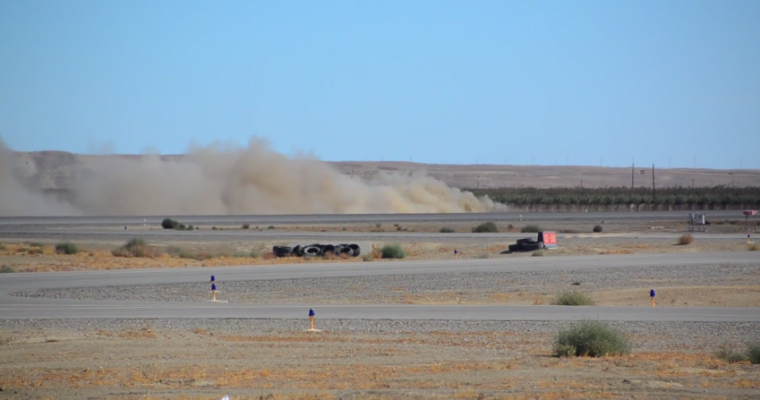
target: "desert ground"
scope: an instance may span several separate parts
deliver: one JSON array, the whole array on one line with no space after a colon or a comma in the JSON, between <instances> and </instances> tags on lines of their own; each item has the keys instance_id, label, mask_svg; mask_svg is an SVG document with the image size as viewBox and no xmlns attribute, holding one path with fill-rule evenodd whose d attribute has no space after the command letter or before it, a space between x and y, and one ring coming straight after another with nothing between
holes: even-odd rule
<instances>
[{"instance_id":1,"label":"desert ground","mask_svg":"<svg viewBox=\"0 0 760 400\"><path fill-rule=\"evenodd\" d=\"M717 352L724 347L740 352L747 343L760 340L759 322L614 322L610 325L631 341L630 353L600 357L554 357L554 336L571 321L316 320L316 332L309 331L309 320L247 319L29 319L0 321L0 399L220 399L227 394L230 399L664 399L760 399L760 366L746 361L730 362ZM520 257L554 257L561 263L565 255L593 255L613 257L644 253L691 253L725 251L758 254L758 262L744 265L656 266L571 272L459 273L224 283L218 295L226 301L245 304L349 304L550 305L560 293L575 289L593 300L593 306L650 307L649 287L658 287L657 307L760 307L760 253L757 246L737 237L744 226L730 220L709 226L712 236L703 238L695 231L691 242L679 245L680 234L688 234L685 222L633 220L604 222L544 221L546 228L565 233L557 249L525 253L501 254L514 239L484 235L466 236L478 222L327 225L299 224L276 226L203 225L192 235L156 234L160 227L93 226L74 226L29 231L0 228L0 264L16 274L57 271L141 269L192 266L207 268L212 274L215 266L314 264L382 260L381 247L398 243L407 252L404 260L452 260L454 248L462 259L512 259ZM23 297L96 300L205 301L210 294L196 285L154 285L149 286L58 289L14 293ZM289 244L292 232L300 232L299 241L325 241L330 232L378 233L369 251L354 259L274 258L270 247ZM114 256L112 252L143 232L146 257ZM523 223L497 223L500 232L530 237L536 233L519 234ZM459 235L430 238L402 235L417 232L438 233L444 225ZM77 244L77 254L60 254L54 247L65 240ZM673 239L646 237L653 232L673 234ZM602 233L591 230L597 223L604 227Z\"/></svg>"}]
</instances>

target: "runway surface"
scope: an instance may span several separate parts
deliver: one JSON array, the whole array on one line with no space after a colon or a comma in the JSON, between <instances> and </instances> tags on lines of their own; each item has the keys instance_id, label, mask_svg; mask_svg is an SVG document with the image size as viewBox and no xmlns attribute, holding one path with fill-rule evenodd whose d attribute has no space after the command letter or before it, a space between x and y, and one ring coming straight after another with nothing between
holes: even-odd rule
<instances>
[{"instance_id":1,"label":"runway surface","mask_svg":"<svg viewBox=\"0 0 760 400\"><path fill-rule=\"evenodd\" d=\"M77 225L141 225L145 222L154 224L159 223L165 218L171 218L186 224L261 224L321 224L431 222L517 221L542 221L551 220L555 221L642 220L687 220L689 211L621 212L526 212L514 211L497 213L455 213L415 214L321 214L299 215L260 215L206 216L111 216L89 217L0 217L0 225L56 225L60 226ZM715 210L705 212L709 219L730 218L743 218L742 210Z\"/></svg>"},{"instance_id":2,"label":"runway surface","mask_svg":"<svg viewBox=\"0 0 760 400\"><path fill-rule=\"evenodd\" d=\"M527 237L535 237L536 233L503 232L487 233L469 233L407 232L356 232L344 231L322 232L270 230L206 230L186 231L136 228L130 229L55 228L3 226L0 230L0 238L65 238L69 240L80 240L106 238L110 240L122 240L137 236L144 237L154 237L158 239L169 239L211 241L226 238L240 240L271 240L334 239L379 241L398 240L441 240L506 239L515 239ZM649 232L598 233L557 233L558 239L579 238L588 238L664 239L671 240L681 237L685 232L660 232L653 230ZM739 240L746 239L746 233L713 233L708 232L689 232L697 239L728 240ZM752 236L760 236L757 232Z\"/></svg>"},{"instance_id":3,"label":"runway surface","mask_svg":"<svg viewBox=\"0 0 760 400\"><path fill-rule=\"evenodd\" d=\"M319 318L330 319L422 319L469 320L546 320L550 321L588 319L629 321L760 322L760 308L620 307L493 306L421 306L415 305L313 306L272 305L262 306L209 302L184 302L106 301L31 298L11 296L13 292L46 289L184 283L197 283L199 290L208 291L210 275L214 273L221 292L224 282L283 279L304 279L329 277L394 275L439 273L585 270L650 266L730 264L756 264L760 262L760 254L752 252L727 252L721 253L667 254L644 254L613 256L576 256L537 258L468 260L309 264L237 267L152 269L76 272L0 274L0 319L133 318L249 318L304 319L309 308L315 308Z\"/></svg>"}]
</instances>

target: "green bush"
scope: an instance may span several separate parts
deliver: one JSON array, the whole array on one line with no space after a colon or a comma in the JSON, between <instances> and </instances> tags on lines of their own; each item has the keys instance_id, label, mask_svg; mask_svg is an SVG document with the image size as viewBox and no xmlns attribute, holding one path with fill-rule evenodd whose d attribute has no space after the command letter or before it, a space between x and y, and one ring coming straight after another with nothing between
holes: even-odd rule
<instances>
[{"instance_id":1,"label":"green bush","mask_svg":"<svg viewBox=\"0 0 760 400\"><path fill-rule=\"evenodd\" d=\"M177 221L167 218L162 221L162 227L165 229L175 229L180 225Z\"/></svg>"},{"instance_id":2,"label":"green bush","mask_svg":"<svg viewBox=\"0 0 760 400\"><path fill-rule=\"evenodd\" d=\"M551 304L553 305L574 306L590 306L595 304L592 298L579 291L564 291L558 295L554 298Z\"/></svg>"},{"instance_id":3,"label":"green bush","mask_svg":"<svg viewBox=\"0 0 760 400\"><path fill-rule=\"evenodd\" d=\"M603 227L601 225L597 225L593 227L593 232L598 233L602 232L603 231Z\"/></svg>"},{"instance_id":4,"label":"green bush","mask_svg":"<svg viewBox=\"0 0 760 400\"><path fill-rule=\"evenodd\" d=\"M387 245L382 248L381 253L383 259L398 259L405 258L406 254L404 250L398 245Z\"/></svg>"},{"instance_id":5,"label":"green bush","mask_svg":"<svg viewBox=\"0 0 760 400\"><path fill-rule=\"evenodd\" d=\"M57 253L61 254L71 255L76 254L80 251L79 250L75 243L68 242L65 242L57 244L55 248Z\"/></svg>"},{"instance_id":6,"label":"green bush","mask_svg":"<svg viewBox=\"0 0 760 400\"><path fill-rule=\"evenodd\" d=\"M760 342L756 342L748 344L746 352L746 356L749 361L753 364L760 364Z\"/></svg>"},{"instance_id":7,"label":"green bush","mask_svg":"<svg viewBox=\"0 0 760 400\"><path fill-rule=\"evenodd\" d=\"M495 223L491 222L484 222L473 228L472 227L472 232L475 233L492 233L499 232L499 230Z\"/></svg>"},{"instance_id":8,"label":"green bush","mask_svg":"<svg viewBox=\"0 0 760 400\"><path fill-rule=\"evenodd\" d=\"M622 355L630 352L631 345L627 338L606 324L600 321L580 321L571 325L568 329L558 332L555 338L553 347L554 355L558 357L568 357L572 356L581 357L600 357L610 355Z\"/></svg>"},{"instance_id":9,"label":"green bush","mask_svg":"<svg viewBox=\"0 0 760 400\"><path fill-rule=\"evenodd\" d=\"M527 225L521 229L521 233L537 233L542 231L542 228L536 225L534 225L530 224L532 225Z\"/></svg>"},{"instance_id":10,"label":"green bush","mask_svg":"<svg viewBox=\"0 0 760 400\"><path fill-rule=\"evenodd\" d=\"M748 358L745 355L738 351L725 344L724 344L714 353L717 358L730 363L735 363L744 361Z\"/></svg>"},{"instance_id":11,"label":"green bush","mask_svg":"<svg viewBox=\"0 0 760 400\"><path fill-rule=\"evenodd\" d=\"M0 267L0 273L15 273L15 270L9 266L3 265L4 266Z\"/></svg>"},{"instance_id":12,"label":"green bush","mask_svg":"<svg viewBox=\"0 0 760 400\"><path fill-rule=\"evenodd\" d=\"M449 227L443 227L438 231L441 233L453 233L456 231L453 228Z\"/></svg>"}]
</instances>

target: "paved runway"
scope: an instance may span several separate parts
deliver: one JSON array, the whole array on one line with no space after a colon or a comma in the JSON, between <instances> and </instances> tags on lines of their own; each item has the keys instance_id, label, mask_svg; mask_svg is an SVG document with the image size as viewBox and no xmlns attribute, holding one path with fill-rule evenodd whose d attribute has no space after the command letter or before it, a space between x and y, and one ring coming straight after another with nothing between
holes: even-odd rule
<instances>
[{"instance_id":1,"label":"paved runway","mask_svg":"<svg viewBox=\"0 0 760 400\"><path fill-rule=\"evenodd\" d=\"M521 217L523 221L594 221L631 220L635 219L651 221L662 220L687 220L689 211L625 212L525 212L515 211L498 213L446 213L424 214L327 214L293 215L174 216L112 216L90 217L0 217L0 225L142 225L144 220L150 223L159 224L165 218L171 218L186 224L259 224L336 224L359 223L459 222L494 221L519 221ZM708 219L733 218L743 218L742 210L715 210L706 212Z\"/></svg>"},{"instance_id":2,"label":"paved runway","mask_svg":"<svg viewBox=\"0 0 760 400\"><path fill-rule=\"evenodd\" d=\"M529 237L535 237L536 233L503 232L489 233L449 233L427 232L355 232L345 231L321 232L268 230L222 230L212 231L208 229L197 231L184 231L157 229L130 229L46 228L5 226L0 229L0 238L59 238L69 240L82 240L107 238L111 240L127 240L132 237L154 237L158 239L189 240L195 238L201 241L211 241L223 238L233 240L307 240L311 239L320 240L335 239L377 241L400 240L438 240L515 239ZM681 237L685 232L659 232L654 230L649 232L603 233L557 233L558 239L577 238L591 239L596 238L655 239L672 240ZM746 240L746 233L727 233L689 232L697 239L726 240ZM756 232L752 236L760 236Z\"/></svg>"},{"instance_id":3,"label":"paved runway","mask_svg":"<svg viewBox=\"0 0 760 400\"><path fill-rule=\"evenodd\" d=\"M328 277L468 272L552 271L645 266L732 264L760 264L760 254L752 252L726 252L721 253L667 254L645 254L614 256L576 256L541 258L429 261L277 265L269 266L157 269L47 273L0 274L0 319L99 318L251 318L304 319L309 308L302 306L275 305L267 306L205 302L160 302L71 300L12 297L13 292L43 289L182 283L198 283L199 290L208 290L208 279L214 273L221 288L225 281L288 279L304 279ZM436 319L459 320L566 320L590 319L632 321L760 322L760 308L589 307L517 306L427 306L406 305L324 306L313 304L320 319Z\"/></svg>"}]
</instances>

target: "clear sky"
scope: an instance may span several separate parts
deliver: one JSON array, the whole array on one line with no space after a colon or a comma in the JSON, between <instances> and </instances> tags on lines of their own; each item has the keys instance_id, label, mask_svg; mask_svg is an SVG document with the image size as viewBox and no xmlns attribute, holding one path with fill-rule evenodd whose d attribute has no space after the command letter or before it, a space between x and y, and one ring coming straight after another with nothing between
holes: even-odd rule
<instances>
[{"instance_id":1,"label":"clear sky","mask_svg":"<svg viewBox=\"0 0 760 400\"><path fill-rule=\"evenodd\" d=\"M712 168L760 168L760 0L697 0L422 1L294 1L0 0L0 136L14 151L61 150L87 154L104 150L137 154L150 147L166 154L186 151L191 140L203 145L220 140L245 144L251 135L269 138L274 148L291 156L297 151L312 152L323 160L394 160L441 163L571 164L621 166L629 164L686 167Z\"/></svg>"}]
</instances>

